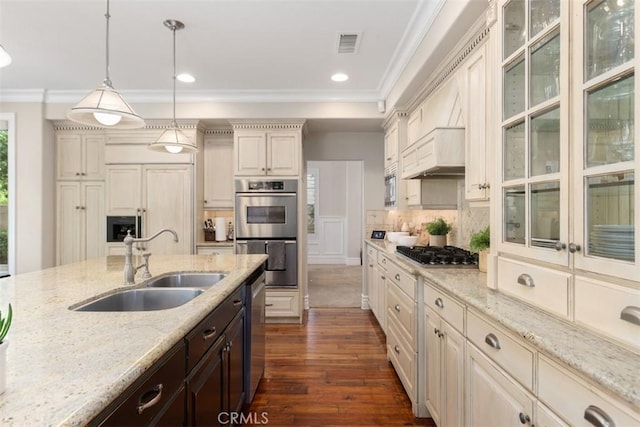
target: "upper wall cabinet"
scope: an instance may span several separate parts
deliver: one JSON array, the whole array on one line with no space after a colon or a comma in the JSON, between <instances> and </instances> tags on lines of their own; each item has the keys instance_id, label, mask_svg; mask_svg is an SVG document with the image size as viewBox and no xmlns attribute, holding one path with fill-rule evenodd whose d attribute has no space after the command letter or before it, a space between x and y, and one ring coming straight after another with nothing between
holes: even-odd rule
<instances>
[{"instance_id":1,"label":"upper wall cabinet","mask_svg":"<svg viewBox=\"0 0 640 427\"><path fill-rule=\"evenodd\" d=\"M281 176L296 176L300 174L301 156L301 130L276 130L238 129L234 126L234 175L239 176L262 176L266 175Z\"/></svg>"},{"instance_id":2,"label":"upper wall cabinet","mask_svg":"<svg viewBox=\"0 0 640 427\"><path fill-rule=\"evenodd\" d=\"M634 155L638 147L635 114L640 99L635 94L636 37L633 30L636 12L633 1L614 0L567 2L557 0L549 2L511 0L501 3L498 24L501 40L498 62L502 78L499 158L502 162L495 180L499 183L494 194L501 202L496 206L498 222L491 229L496 231L498 256L516 255L569 268L578 282L583 274L595 273L640 282L637 236L639 215L634 202L639 196L635 181L638 165ZM535 277L517 282L535 291Z\"/></svg>"},{"instance_id":3,"label":"upper wall cabinet","mask_svg":"<svg viewBox=\"0 0 640 427\"><path fill-rule=\"evenodd\" d=\"M211 134L206 134L204 140L204 208L220 208L233 209L234 192L233 185L233 135L229 130L229 133Z\"/></svg>"},{"instance_id":4,"label":"upper wall cabinet","mask_svg":"<svg viewBox=\"0 0 640 427\"><path fill-rule=\"evenodd\" d=\"M68 133L59 131L56 136L57 142L57 179L62 180L104 180L104 164L105 138L102 133L94 132L79 133L79 132Z\"/></svg>"},{"instance_id":5,"label":"upper wall cabinet","mask_svg":"<svg viewBox=\"0 0 640 427\"><path fill-rule=\"evenodd\" d=\"M385 162L384 160L385 168L387 168L398 161L398 149L400 145L399 140L400 136L398 127L398 123L395 119L385 131L384 148Z\"/></svg>"}]
</instances>

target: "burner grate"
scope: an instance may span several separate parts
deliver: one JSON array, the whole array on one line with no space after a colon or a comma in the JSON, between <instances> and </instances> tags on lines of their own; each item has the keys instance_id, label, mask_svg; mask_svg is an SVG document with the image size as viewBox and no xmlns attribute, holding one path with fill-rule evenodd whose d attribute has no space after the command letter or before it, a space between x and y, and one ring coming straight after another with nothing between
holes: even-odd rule
<instances>
[{"instance_id":1,"label":"burner grate","mask_svg":"<svg viewBox=\"0 0 640 427\"><path fill-rule=\"evenodd\" d=\"M476 267L478 263L478 258L477 254L472 254L467 250L453 246L438 247L430 246L416 246L412 247L406 246L397 246L397 252L425 266L444 266L467 267Z\"/></svg>"}]
</instances>

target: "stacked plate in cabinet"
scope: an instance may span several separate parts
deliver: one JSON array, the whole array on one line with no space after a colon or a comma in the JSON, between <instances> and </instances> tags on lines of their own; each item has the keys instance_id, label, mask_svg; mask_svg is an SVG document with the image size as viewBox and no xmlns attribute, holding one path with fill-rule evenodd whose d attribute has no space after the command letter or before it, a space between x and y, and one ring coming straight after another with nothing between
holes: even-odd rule
<instances>
[{"instance_id":1,"label":"stacked plate in cabinet","mask_svg":"<svg viewBox=\"0 0 640 427\"><path fill-rule=\"evenodd\" d=\"M635 261L635 246L634 225L594 225L590 234L589 249L589 253L592 255L628 261Z\"/></svg>"}]
</instances>

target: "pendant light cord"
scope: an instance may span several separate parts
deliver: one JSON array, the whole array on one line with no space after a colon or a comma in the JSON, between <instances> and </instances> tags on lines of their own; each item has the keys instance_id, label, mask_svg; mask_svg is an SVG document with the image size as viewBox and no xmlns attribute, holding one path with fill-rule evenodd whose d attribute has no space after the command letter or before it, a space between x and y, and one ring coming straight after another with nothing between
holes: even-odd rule
<instances>
[{"instance_id":1,"label":"pendant light cord","mask_svg":"<svg viewBox=\"0 0 640 427\"><path fill-rule=\"evenodd\" d=\"M106 14L105 12L106 23L106 76L103 82L104 86L113 89L109 74L109 67L110 69L109 62L109 23L110 15L109 11L110 9L109 4L109 0L106 0Z\"/></svg>"},{"instance_id":2,"label":"pendant light cord","mask_svg":"<svg viewBox=\"0 0 640 427\"><path fill-rule=\"evenodd\" d=\"M172 26L173 40L173 118L172 125L175 129L177 127L176 120L176 26L174 25Z\"/></svg>"}]
</instances>

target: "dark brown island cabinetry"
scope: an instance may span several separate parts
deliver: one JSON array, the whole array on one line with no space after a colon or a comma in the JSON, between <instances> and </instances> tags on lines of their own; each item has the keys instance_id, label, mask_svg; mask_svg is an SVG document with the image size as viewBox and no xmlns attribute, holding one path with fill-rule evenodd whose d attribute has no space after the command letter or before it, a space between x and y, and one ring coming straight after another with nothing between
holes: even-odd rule
<instances>
[{"instance_id":1,"label":"dark brown island cabinetry","mask_svg":"<svg viewBox=\"0 0 640 427\"><path fill-rule=\"evenodd\" d=\"M246 284L244 284L228 297L126 391L122 394L91 422L91 426L182 426L196 426L228 425L242 409L245 397L244 382L245 340L245 306Z\"/></svg>"}]
</instances>

